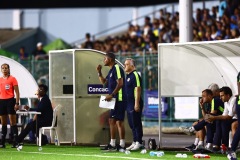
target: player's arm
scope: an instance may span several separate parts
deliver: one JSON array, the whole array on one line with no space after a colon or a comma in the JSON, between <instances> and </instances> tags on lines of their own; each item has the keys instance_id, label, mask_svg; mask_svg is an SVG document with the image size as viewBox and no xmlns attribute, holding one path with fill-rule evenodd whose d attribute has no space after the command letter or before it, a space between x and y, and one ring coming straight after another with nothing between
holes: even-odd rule
<instances>
[{"instance_id":1,"label":"player's arm","mask_svg":"<svg viewBox=\"0 0 240 160\"><path fill-rule=\"evenodd\" d=\"M123 78L119 78L118 80L117 78L117 86L116 87L112 93L113 96L116 95L123 86Z\"/></svg>"},{"instance_id":2,"label":"player's arm","mask_svg":"<svg viewBox=\"0 0 240 160\"><path fill-rule=\"evenodd\" d=\"M199 102L201 110L203 117L207 114L206 113L204 106L203 99L201 98Z\"/></svg>"},{"instance_id":3,"label":"player's arm","mask_svg":"<svg viewBox=\"0 0 240 160\"><path fill-rule=\"evenodd\" d=\"M106 78L104 78L101 71L102 67L101 65L98 65L96 69L98 73L99 80L104 86L107 81L106 80Z\"/></svg>"},{"instance_id":4,"label":"player's arm","mask_svg":"<svg viewBox=\"0 0 240 160\"><path fill-rule=\"evenodd\" d=\"M17 107L19 107L20 97L19 88L17 84L15 87L14 85L14 88L16 100L15 110L16 110L20 109Z\"/></svg>"},{"instance_id":5,"label":"player's arm","mask_svg":"<svg viewBox=\"0 0 240 160\"><path fill-rule=\"evenodd\" d=\"M240 95L240 80L238 83L237 81L238 91L238 95Z\"/></svg>"},{"instance_id":6,"label":"player's arm","mask_svg":"<svg viewBox=\"0 0 240 160\"><path fill-rule=\"evenodd\" d=\"M220 104L215 101L215 99L212 100L213 103L214 101L214 106L213 106L214 108L211 107L211 112L210 113L214 115L216 115L219 107L220 107ZM213 105L212 103L210 104Z\"/></svg>"},{"instance_id":7,"label":"player's arm","mask_svg":"<svg viewBox=\"0 0 240 160\"><path fill-rule=\"evenodd\" d=\"M111 94L106 96L105 100L108 101L110 101L119 91L123 86L123 78L119 78L118 80L117 78L117 84L114 90Z\"/></svg>"},{"instance_id":8,"label":"player's arm","mask_svg":"<svg viewBox=\"0 0 240 160\"><path fill-rule=\"evenodd\" d=\"M136 112L139 112L140 110L140 103L141 91L141 87L135 87L136 94L135 95L135 104L134 108Z\"/></svg>"}]
</instances>

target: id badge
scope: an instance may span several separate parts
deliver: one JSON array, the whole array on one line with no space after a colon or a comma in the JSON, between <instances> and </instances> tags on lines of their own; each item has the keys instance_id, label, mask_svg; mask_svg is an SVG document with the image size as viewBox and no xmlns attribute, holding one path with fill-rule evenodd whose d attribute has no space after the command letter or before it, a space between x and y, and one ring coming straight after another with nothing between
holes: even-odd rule
<instances>
[{"instance_id":1,"label":"id badge","mask_svg":"<svg viewBox=\"0 0 240 160\"><path fill-rule=\"evenodd\" d=\"M6 90L9 90L10 89L10 85L8 84L6 84L5 87Z\"/></svg>"}]
</instances>

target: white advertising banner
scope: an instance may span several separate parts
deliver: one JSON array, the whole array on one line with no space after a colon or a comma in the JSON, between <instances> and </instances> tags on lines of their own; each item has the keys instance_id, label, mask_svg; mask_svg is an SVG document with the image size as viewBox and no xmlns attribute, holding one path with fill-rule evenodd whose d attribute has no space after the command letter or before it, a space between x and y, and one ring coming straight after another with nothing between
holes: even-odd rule
<instances>
[{"instance_id":1,"label":"white advertising banner","mask_svg":"<svg viewBox=\"0 0 240 160\"><path fill-rule=\"evenodd\" d=\"M175 119L198 119L199 117L199 98L197 97L176 97L174 98L175 104Z\"/></svg>"}]
</instances>

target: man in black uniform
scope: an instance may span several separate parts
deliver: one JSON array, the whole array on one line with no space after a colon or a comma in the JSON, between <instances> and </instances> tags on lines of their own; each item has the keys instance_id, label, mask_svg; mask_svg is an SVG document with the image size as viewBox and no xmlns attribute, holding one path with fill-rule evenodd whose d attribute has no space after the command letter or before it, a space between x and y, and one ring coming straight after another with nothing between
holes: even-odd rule
<instances>
[{"instance_id":1,"label":"man in black uniform","mask_svg":"<svg viewBox=\"0 0 240 160\"><path fill-rule=\"evenodd\" d=\"M52 125L53 115L53 111L52 107L51 102L47 94L48 88L46 85L42 84L40 84L36 94L37 95L40 102L36 108L30 108L27 106L25 106L25 109L32 111L42 112L41 113L40 115L35 115L33 119L33 121L29 122L17 138L17 142L16 147L17 147L21 146L19 145L24 139L28 134L31 131L37 135L38 137L39 128L44 127L50 126ZM36 122L37 124L37 129L36 126Z\"/></svg>"}]
</instances>

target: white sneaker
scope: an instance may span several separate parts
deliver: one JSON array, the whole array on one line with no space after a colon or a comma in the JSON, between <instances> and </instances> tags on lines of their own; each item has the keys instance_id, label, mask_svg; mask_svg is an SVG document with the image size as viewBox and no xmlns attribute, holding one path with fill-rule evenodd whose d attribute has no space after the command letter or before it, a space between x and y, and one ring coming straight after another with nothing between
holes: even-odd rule
<instances>
[{"instance_id":1,"label":"white sneaker","mask_svg":"<svg viewBox=\"0 0 240 160\"><path fill-rule=\"evenodd\" d=\"M141 148L141 146L143 145L138 142L136 142L136 144L134 146L131 150L132 151L140 150Z\"/></svg>"},{"instance_id":2,"label":"white sneaker","mask_svg":"<svg viewBox=\"0 0 240 160\"><path fill-rule=\"evenodd\" d=\"M194 134L194 131L191 130L191 127L179 127L179 130L188 135L191 136Z\"/></svg>"},{"instance_id":3,"label":"white sneaker","mask_svg":"<svg viewBox=\"0 0 240 160\"><path fill-rule=\"evenodd\" d=\"M198 150L205 149L203 145L197 145L195 149L193 150Z\"/></svg>"},{"instance_id":4,"label":"white sneaker","mask_svg":"<svg viewBox=\"0 0 240 160\"><path fill-rule=\"evenodd\" d=\"M236 153L234 152L229 152L227 156L228 160L237 160Z\"/></svg>"},{"instance_id":5,"label":"white sneaker","mask_svg":"<svg viewBox=\"0 0 240 160\"><path fill-rule=\"evenodd\" d=\"M127 146L126 150L130 150L135 146L136 142L132 142L132 143L128 148Z\"/></svg>"},{"instance_id":6,"label":"white sneaker","mask_svg":"<svg viewBox=\"0 0 240 160\"><path fill-rule=\"evenodd\" d=\"M210 146L206 145L205 148L207 150L211 152L213 152L213 146L211 144Z\"/></svg>"}]
</instances>

